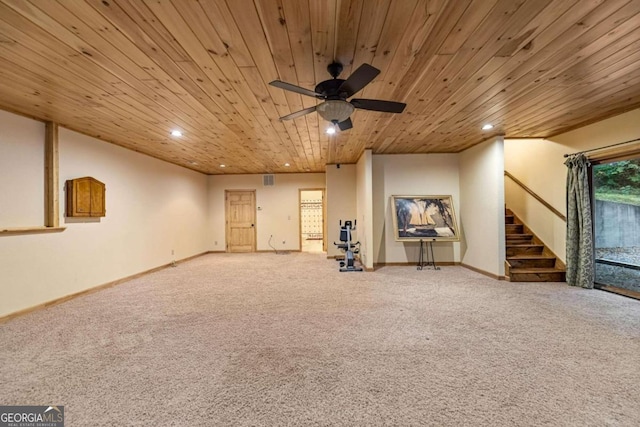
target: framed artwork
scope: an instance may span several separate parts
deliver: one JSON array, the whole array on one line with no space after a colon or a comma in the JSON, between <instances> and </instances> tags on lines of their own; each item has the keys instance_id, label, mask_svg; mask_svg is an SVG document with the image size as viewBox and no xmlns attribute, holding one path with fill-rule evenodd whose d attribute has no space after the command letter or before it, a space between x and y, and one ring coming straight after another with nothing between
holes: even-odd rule
<instances>
[{"instance_id":1,"label":"framed artwork","mask_svg":"<svg viewBox=\"0 0 640 427\"><path fill-rule=\"evenodd\" d=\"M427 240L450 241L459 241L459 234L456 221L452 199L451 195L437 196L395 196L391 196L393 223L396 241L412 241Z\"/></svg>"}]
</instances>

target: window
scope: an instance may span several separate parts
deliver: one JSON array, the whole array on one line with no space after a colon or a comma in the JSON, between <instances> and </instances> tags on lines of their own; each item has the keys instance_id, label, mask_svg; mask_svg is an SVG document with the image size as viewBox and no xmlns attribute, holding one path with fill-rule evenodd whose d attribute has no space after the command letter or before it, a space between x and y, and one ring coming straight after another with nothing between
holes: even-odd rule
<instances>
[{"instance_id":1,"label":"window","mask_svg":"<svg viewBox=\"0 0 640 427\"><path fill-rule=\"evenodd\" d=\"M598 287L636 297L640 296L640 156L629 159L605 162L599 162L593 166L592 174L595 257L595 282Z\"/></svg>"}]
</instances>

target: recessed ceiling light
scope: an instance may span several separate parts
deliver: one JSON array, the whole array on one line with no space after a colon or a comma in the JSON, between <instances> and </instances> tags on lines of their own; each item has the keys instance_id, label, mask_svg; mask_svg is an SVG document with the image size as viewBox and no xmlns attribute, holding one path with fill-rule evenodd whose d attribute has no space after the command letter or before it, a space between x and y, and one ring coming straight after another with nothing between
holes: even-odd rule
<instances>
[{"instance_id":1,"label":"recessed ceiling light","mask_svg":"<svg viewBox=\"0 0 640 427\"><path fill-rule=\"evenodd\" d=\"M285 163L284 165L285 167L289 167L291 165L289 163Z\"/></svg>"},{"instance_id":2,"label":"recessed ceiling light","mask_svg":"<svg viewBox=\"0 0 640 427\"><path fill-rule=\"evenodd\" d=\"M181 137L183 135L181 131L179 130L172 130L171 133L172 136L177 137Z\"/></svg>"},{"instance_id":3,"label":"recessed ceiling light","mask_svg":"<svg viewBox=\"0 0 640 427\"><path fill-rule=\"evenodd\" d=\"M224 164L220 164L219 166L220 168L224 168L227 166Z\"/></svg>"},{"instance_id":4,"label":"recessed ceiling light","mask_svg":"<svg viewBox=\"0 0 640 427\"><path fill-rule=\"evenodd\" d=\"M330 135L332 135L336 133L336 131L334 127L329 127L328 129L327 127L326 133Z\"/></svg>"},{"instance_id":5,"label":"recessed ceiling light","mask_svg":"<svg viewBox=\"0 0 640 427\"><path fill-rule=\"evenodd\" d=\"M494 126L491 124L486 124L482 126L482 130L489 130L493 128Z\"/></svg>"}]
</instances>

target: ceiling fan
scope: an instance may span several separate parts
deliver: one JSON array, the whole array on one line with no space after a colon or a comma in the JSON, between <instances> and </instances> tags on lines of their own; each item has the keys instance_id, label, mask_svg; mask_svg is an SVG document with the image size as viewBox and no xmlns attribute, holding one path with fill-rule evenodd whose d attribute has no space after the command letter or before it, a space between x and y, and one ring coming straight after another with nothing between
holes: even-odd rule
<instances>
[{"instance_id":1,"label":"ceiling fan","mask_svg":"<svg viewBox=\"0 0 640 427\"><path fill-rule=\"evenodd\" d=\"M290 120L317 111L322 118L336 125L343 131L353 127L350 117L355 108L367 110L394 113L401 113L406 108L406 103L373 99L360 99L356 98L346 101L372 81L380 72L377 68L365 63L359 67L345 80L337 78L343 69L342 63L334 62L328 65L327 70L333 78L319 83L313 91L276 79L268 84L286 90L323 100L320 104L280 117L280 120Z\"/></svg>"}]
</instances>

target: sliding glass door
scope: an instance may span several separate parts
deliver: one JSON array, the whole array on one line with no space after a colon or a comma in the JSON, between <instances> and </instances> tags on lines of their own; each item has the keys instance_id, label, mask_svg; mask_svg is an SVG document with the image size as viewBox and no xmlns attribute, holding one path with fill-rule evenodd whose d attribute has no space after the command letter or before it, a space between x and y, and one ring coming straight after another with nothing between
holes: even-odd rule
<instances>
[{"instance_id":1,"label":"sliding glass door","mask_svg":"<svg viewBox=\"0 0 640 427\"><path fill-rule=\"evenodd\" d=\"M632 159L593 165L594 219L595 261L595 281L598 286L608 290L618 291L622 293L640 292L640 157Z\"/></svg>"}]
</instances>

